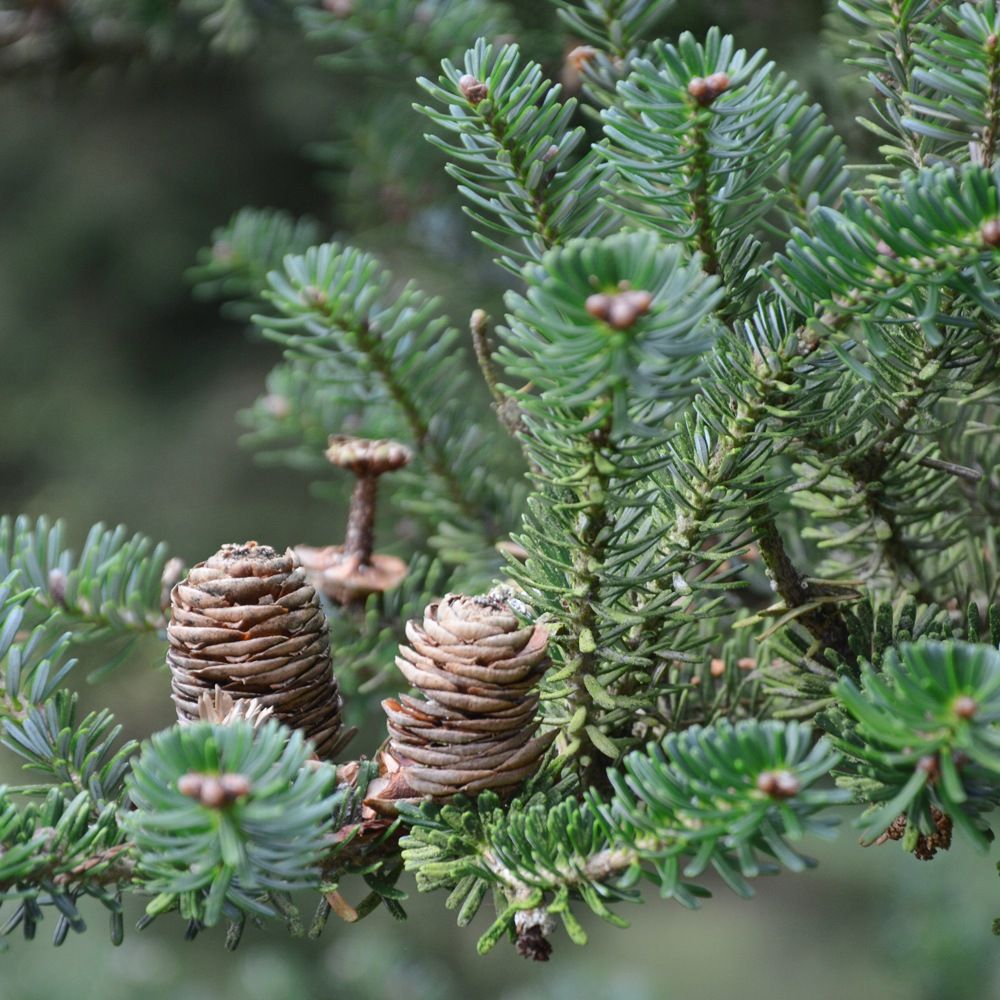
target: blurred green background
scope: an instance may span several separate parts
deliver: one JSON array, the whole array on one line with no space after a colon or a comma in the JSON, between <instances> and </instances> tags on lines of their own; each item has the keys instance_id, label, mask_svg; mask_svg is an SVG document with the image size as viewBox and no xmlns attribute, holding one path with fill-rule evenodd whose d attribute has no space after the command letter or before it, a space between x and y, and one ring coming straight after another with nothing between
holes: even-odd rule
<instances>
[{"instance_id":1,"label":"blurred green background","mask_svg":"<svg viewBox=\"0 0 1000 1000\"><path fill-rule=\"evenodd\" d=\"M328 232L384 254L394 269L440 294L458 323L476 306L496 308L505 280L470 240L446 181L408 190L416 165L386 160L375 178L351 165L350 143L376 142L378 104L365 100L370 82L359 72L335 75L316 66L302 39L279 33L241 59L202 55L94 74L31 74L0 86L0 510L66 517L79 541L92 521L121 522L160 539L191 563L225 542L253 538L276 545L336 541L343 512L312 495L306 474L259 466L238 445L237 411L254 401L279 354L192 297L185 273L215 227L247 203L314 215ZM823 863L816 873L761 881L755 903L739 901L724 889L697 914L649 898L625 933L590 922L591 945L577 950L563 937L549 966L525 963L504 945L484 960L475 955L476 927L459 932L440 897L410 900L411 921L400 925L380 911L359 927L330 924L319 942L291 940L278 928L248 931L237 954L225 953L218 932L184 944L181 923L165 918L113 950L102 932L103 914L93 912L91 933L52 952L45 927L32 945L17 939L0 959L0 1000L159 998L457 998L471 994L509 999L588 997L685 1000L779 997L979 1000L1000 994L1000 943L989 934L1000 900L993 864L961 844L932 864L918 863L893 846L861 850L848 826L834 845L810 845ZM828 107L860 155L864 150L833 61L819 46L823 4L817 0L682 0L671 29L721 23L749 47L765 46ZM111 703L131 735L143 736L173 719L159 649L151 643L88 700ZM548 3L515 3L539 50L559 55ZM435 158L419 139L424 124L413 114L414 164ZM315 145L333 140L340 155L319 167Z\"/></svg>"}]
</instances>

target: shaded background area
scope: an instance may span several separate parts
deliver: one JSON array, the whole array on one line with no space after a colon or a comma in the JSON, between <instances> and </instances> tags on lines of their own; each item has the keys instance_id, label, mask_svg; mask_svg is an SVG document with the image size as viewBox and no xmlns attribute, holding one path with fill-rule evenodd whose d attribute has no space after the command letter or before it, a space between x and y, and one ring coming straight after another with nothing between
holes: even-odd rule
<instances>
[{"instance_id":1,"label":"shaded background area","mask_svg":"<svg viewBox=\"0 0 1000 1000\"><path fill-rule=\"evenodd\" d=\"M190 563L227 541L254 538L276 545L337 540L343 511L311 494L305 474L259 466L238 445L237 411L253 402L279 352L193 298L185 274L214 228L246 204L313 214L327 232L383 254L395 271L440 294L457 323L476 305L496 310L505 278L470 240L446 180L404 194L408 164L394 163L374 180L339 158L316 163L316 143L371 137L357 111L368 83L360 74L334 75L316 66L301 39L277 35L241 60L203 56L98 76L6 81L0 90L0 511L65 516L79 541L92 521L121 522L168 543ZM690 998L790 996L980 999L1000 989L1000 944L988 932L1000 898L991 863L962 846L928 866L891 847L861 851L847 828L835 845L810 845L823 862L817 873L762 881L754 904L723 891L698 914L650 898L625 933L590 923L591 945L580 951L561 938L549 967L527 964L502 945L484 960L474 954L477 926L459 932L439 896L410 900L412 920L402 926L380 911L359 927L330 924L320 942L290 941L280 928L248 932L237 955L224 952L219 932L185 945L180 922L164 918L114 951L102 933L103 913L91 911L91 932L53 953L44 927L33 945L16 939L0 963L0 1000L37 1000L71 993L79 999L242 997L458 998L470 994L516 1000L539 997ZM819 51L820 0L716 0L696 5L683 1L667 32L719 22L748 47L764 46L826 106L860 152L860 137L851 124L851 101L838 90L833 62ZM130 735L143 736L172 720L160 648L151 643L88 700L112 704ZM548 4L527 0L517 5L537 50L559 59ZM424 123L413 113L414 162L436 156L419 139Z\"/></svg>"}]
</instances>

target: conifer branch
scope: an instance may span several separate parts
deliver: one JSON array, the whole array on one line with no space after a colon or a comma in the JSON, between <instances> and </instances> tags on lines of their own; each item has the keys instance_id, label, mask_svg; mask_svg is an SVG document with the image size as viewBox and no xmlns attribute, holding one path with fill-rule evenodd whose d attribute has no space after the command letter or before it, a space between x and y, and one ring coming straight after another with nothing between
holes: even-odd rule
<instances>
[{"instance_id":1,"label":"conifer branch","mask_svg":"<svg viewBox=\"0 0 1000 1000\"><path fill-rule=\"evenodd\" d=\"M471 817L460 805L406 812L407 833L402 842L403 856L422 890L451 887L463 924L472 918L490 884L501 887L507 904L478 945L485 952L528 910L547 912L561 919L572 940L583 944L587 938L573 914L570 903L577 898L606 921L625 926L610 907L638 896L632 887L639 876L658 884L661 894L693 908L704 891L686 881L713 865L733 890L746 896L751 890L745 879L767 870L753 856L757 849L773 855L791 870L802 870L808 863L783 840L786 835L796 839L806 829L822 834L825 825L815 814L841 797L808 787L833 761L823 741L810 748L806 730L775 723L745 723L702 731L699 727L625 758L622 771L609 771L610 798L590 794L583 804L542 795L514 802L504 811L494 795L481 796ZM726 778L725 807L741 817L740 834L724 834L717 821L717 799Z\"/></svg>"},{"instance_id":2,"label":"conifer branch","mask_svg":"<svg viewBox=\"0 0 1000 1000\"><path fill-rule=\"evenodd\" d=\"M713 275L720 274L720 267L717 238L713 231L713 223L710 202L709 176L712 164L707 132L707 120L710 116L709 110L692 100L693 110L689 133L692 155L688 169L691 185L691 212L697 247L702 256L706 273Z\"/></svg>"},{"instance_id":3,"label":"conifer branch","mask_svg":"<svg viewBox=\"0 0 1000 1000\"><path fill-rule=\"evenodd\" d=\"M432 6L408 0L335 0L320 7L299 5L296 12L308 37L328 51L320 56L320 62L334 69L363 70L371 74L385 75L403 62L411 79L414 74L430 72L445 57L456 57L478 37L492 37L513 32L517 27L508 8L491 0L437 0Z\"/></svg>"},{"instance_id":4,"label":"conifer branch","mask_svg":"<svg viewBox=\"0 0 1000 1000\"><path fill-rule=\"evenodd\" d=\"M769 227L787 234L786 214L795 201L784 188L797 177L807 200L819 204L835 204L846 183L842 146L816 106L806 106L805 97L758 52L752 56L736 48L733 39L713 28L701 43L685 32L674 46L656 42L621 84L615 102L601 114L607 141L601 149L615 170L605 185L616 205L642 225L655 228L702 254L708 271L723 276L730 318L750 313L758 275L755 264L762 252L761 237Z\"/></svg>"},{"instance_id":5,"label":"conifer branch","mask_svg":"<svg viewBox=\"0 0 1000 1000\"><path fill-rule=\"evenodd\" d=\"M903 645L887 653L879 672L865 666L859 685L845 677L836 686L841 708L828 717L826 724L837 736L835 742L847 755L840 782L870 804L863 841L872 842L902 815L909 825L910 850L915 847L918 831L929 833L935 829L931 810L939 808L945 817L982 849L987 845L984 815L997 804L995 740L987 717L1000 683L1000 657L987 645L927 642ZM913 727L919 718L919 734Z\"/></svg>"},{"instance_id":6,"label":"conifer branch","mask_svg":"<svg viewBox=\"0 0 1000 1000\"><path fill-rule=\"evenodd\" d=\"M436 486L436 503L428 504L424 495L429 479L412 480L415 495L405 501L415 512L432 513L439 523L446 511L467 537L488 548L506 533L503 526L509 491L497 476L489 474L471 478L460 473L460 463L482 444L483 431L460 420L454 406L439 407L437 390L444 370L456 392L468 380L454 349L459 336L437 313L438 302L408 285L397 297L390 294L391 277L372 256L330 243L286 259L284 273L272 272L270 298L282 317L257 317L266 335L285 345L294 361L311 365L312 379L333 377L343 399L352 388L355 415L363 419L381 399L402 418L391 435L412 442Z\"/></svg>"},{"instance_id":7,"label":"conifer branch","mask_svg":"<svg viewBox=\"0 0 1000 1000\"><path fill-rule=\"evenodd\" d=\"M235 214L227 223L213 232L211 245L199 251L196 265L188 271L188 277L200 297L222 302L224 311L235 318L246 319L265 304L261 298L261 292L267 285L267 274L279 266L286 255L303 252L318 241L320 234L318 223L308 218L296 219L288 213L279 210L244 208Z\"/></svg>"},{"instance_id":8,"label":"conifer branch","mask_svg":"<svg viewBox=\"0 0 1000 1000\"><path fill-rule=\"evenodd\" d=\"M426 113L479 233L517 280L495 331L480 310L471 317L472 346L487 389L473 397L458 339L432 298L395 282L370 254L316 241L317 229L278 212L240 212L200 258L199 287L255 321L287 353L246 420L265 458L312 469L333 434L409 440L418 455L391 500L422 523L388 586L359 590L325 613L316 591L341 601L330 566L374 563L374 460L397 467L411 457L406 446L338 437L333 458L359 477L345 543L306 567L257 542L227 547L187 575L146 539L96 527L77 559L48 521L0 520L0 743L31 773L26 784L0 789L0 897L27 938L54 911L54 943L82 927L85 898L106 906L120 941L124 892L148 896L144 923L172 911L195 933L224 921L234 948L248 919L279 918L296 934L306 930L292 892L319 894L313 937L333 912L354 924L380 904L401 918L406 872L421 891L442 889L465 926L491 892L498 909L479 950L510 934L524 956L547 959L556 923L583 944L582 908L617 926L641 879L688 907L707 894L695 881L710 867L743 896L759 873L809 867L796 842L833 827L823 811L852 797L865 808L863 842L895 841L925 861L950 845L953 830L984 846L1000 796L1000 604L997 412L1000 231L1000 13L996 1L844 0L842 8L864 30L860 61L876 90L872 128L884 145L870 192L849 192L845 148L820 109L759 53L747 54L719 32L645 44L669 0L555 0L561 16L588 43L569 58L600 110L603 139L575 123L577 108L518 47L473 40L506 18L489 0L332 0L302 19L339 62L376 74L388 104L365 126L405 143L389 58L427 68L446 55ZM169 660L180 723L136 747L106 711L83 713L67 682L72 640L161 632L170 594ZM388 738L373 756L335 768L318 760L342 740L341 689L358 721L383 694ZM252 25L223 2L209 27L231 41ZM514 583L488 591L500 548ZM351 875L367 883L359 903L342 881ZM401 693L394 663L420 695ZM508 436L486 422L490 400ZM787 720L810 717L829 735Z\"/></svg>"},{"instance_id":9,"label":"conifer branch","mask_svg":"<svg viewBox=\"0 0 1000 1000\"><path fill-rule=\"evenodd\" d=\"M560 674L567 677L572 690L567 697L567 714L571 720L567 735L574 723L591 718L595 707L593 694L587 684L595 682L598 662L597 652L603 645L597 611L601 596L601 580L599 570L605 563L610 524L607 499L613 488L612 480L605 470L611 465L605 456L612 429L611 420L607 418L591 432L592 449L577 491L579 501L575 503L578 545L572 555L572 571L568 579L571 597L567 607L570 645L566 652ZM585 721L569 744L559 748L566 755L578 753L587 760L589 783L603 756L608 756L608 743L594 726ZM598 403L598 408L607 409L607 401Z\"/></svg>"},{"instance_id":10,"label":"conifer branch","mask_svg":"<svg viewBox=\"0 0 1000 1000\"><path fill-rule=\"evenodd\" d=\"M24 628L44 623L53 631L69 631L79 641L158 632L164 628L165 591L179 576L180 564L168 559L166 547L138 534L129 536L123 525L111 530L98 523L91 528L78 556L66 546L64 522L51 522L43 517L34 522L24 516L0 518L0 581L17 571L22 584L33 589Z\"/></svg>"},{"instance_id":11,"label":"conifer branch","mask_svg":"<svg viewBox=\"0 0 1000 1000\"><path fill-rule=\"evenodd\" d=\"M697 354L711 343L713 332L703 320L718 298L695 262L683 265L676 253L662 250L652 234L626 234L605 241L577 240L546 255L538 269L526 269L529 297L510 296L511 322L497 356L510 377L532 385L533 391L507 390L525 415L524 444L541 474L537 482L547 503L530 506L521 543L533 555L524 567L510 567L540 612L547 612L561 626L556 651L558 665L544 691L546 717L562 731L561 745L568 759L590 746L614 760L621 749L605 732L627 716L626 701L607 688L622 671L608 636L622 631L616 621L618 578L635 557L633 532L644 505L636 503L638 489L647 490L648 471L662 465L661 448L684 374L698 364ZM568 343L574 345L574 378L568 383L555 373ZM558 338L545 336L551 309L563 314ZM642 536L638 548L655 548L656 535Z\"/></svg>"},{"instance_id":12,"label":"conifer branch","mask_svg":"<svg viewBox=\"0 0 1000 1000\"><path fill-rule=\"evenodd\" d=\"M816 587L804 578L791 561L771 510L766 504L751 508L750 518L761 555L779 595L789 609L808 608L796 618L818 641L822 649L831 651L846 660L851 654L846 626L836 606L826 603L816 604ZM754 501L751 494L747 499Z\"/></svg>"},{"instance_id":13,"label":"conifer branch","mask_svg":"<svg viewBox=\"0 0 1000 1000\"><path fill-rule=\"evenodd\" d=\"M661 560L649 586L648 613L641 619L633 649L654 651L689 613L665 598L678 596L678 580L687 588L688 601L701 590L708 600L697 609L698 616L721 613L717 594L734 584L726 582L734 573L724 568L746 545L733 538L742 532L744 522L736 513L746 504L760 512L762 503L769 505L781 487L780 481L764 485L767 468L786 447L784 433L789 425L805 419L810 410L808 386L817 369L814 359L823 342L805 338L805 327L796 327L788 314L774 304L763 301L754 317L737 329L740 336L721 340L709 364L712 377L705 386L728 385L730 394L723 398L737 400L733 408L706 390L693 400L693 413L672 450L675 464L669 496L674 513L659 549ZM788 565L779 540L770 530L769 515L758 524L758 540L771 558L789 610L801 607L807 602L801 586L792 582L800 575ZM844 640L834 607L820 606L809 620L824 637L842 648ZM810 584L808 600L817 597Z\"/></svg>"},{"instance_id":14,"label":"conifer branch","mask_svg":"<svg viewBox=\"0 0 1000 1000\"><path fill-rule=\"evenodd\" d=\"M879 150L887 162L897 168L911 166L920 169L926 165L932 148L925 137L914 132L906 123L913 111L914 93L921 90L915 79L914 48L923 25L935 25L942 5L938 0L839 0L838 7L846 15L848 32L852 35L863 29L858 44L861 53L852 60L868 71L867 78L877 96L870 101L876 119L860 119L860 123L879 138L887 141Z\"/></svg>"},{"instance_id":15,"label":"conifer branch","mask_svg":"<svg viewBox=\"0 0 1000 1000\"><path fill-rule=\"evenodd\" d=\"M648 33L675 5L675 0L586 0L581 4L563 0L554 0L560 17L569 27L574 35L602 49L627 65L628 58L633 55Z\"/></svg>"},{"instance_id":16,"label":"conifer branch","mask_svg":"<svg viewBox=\"0 0 1000 1000\"><path fill-rule=\"evenodd\" d=\"M906 94L907 112L902 125L934 145L935 158L953 163L971 162L989 168L995 166L1000 123L1000 12L992 1L981 5L964 4L955 10L943 5L936 20L922 25L912 51L912 93Z\"/></svg>"},{"instance_id":17,"label":"conifer branch","mask_svg":"<svg viewBox=\"0 0 1000 1000\"><path fill-rule=\"evenodd\" d=\"M447 59L441 64L444 72L437 83L422 78L418 83L446 111L423 105L417 109L456 138L450 141L429 134L426 138L450 157L447 172L459 182L459 191L473 206L467 210L477 226L476 237L500 254L497 262L517 273L526 261L538 259L545 251L574 237L606 232L610 215L598 196L604 165L595 149L577 155L586 130L571 125L577 101L560 102L560 87L546 80L538 63L523 61L516 44L494 48L482 39L466 53L462 71ZM506 241L499 244L492 234L499 234Z\"/></svg>"}]
</instances>

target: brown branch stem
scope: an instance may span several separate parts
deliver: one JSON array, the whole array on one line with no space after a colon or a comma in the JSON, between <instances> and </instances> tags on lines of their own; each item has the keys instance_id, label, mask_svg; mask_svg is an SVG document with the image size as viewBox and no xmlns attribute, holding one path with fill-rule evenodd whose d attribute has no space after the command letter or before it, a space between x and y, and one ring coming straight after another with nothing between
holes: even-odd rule
<instances>
[{"instance_id":1,"label":"brown branch stem","mask_svg":"<svg viewBox=\"0 0 1000 1000\"><path fill-rule=\"evenodd\" d=\"M351 497L344 546L344 556L356 558L359 567L370 566L374 545L374 531L377 490L377 477L373 475L358 475Z\"/></svg>"},{"instance_id":2,"label":"brown branch stem","mask_svg":"<svg viewBox=\"0 0 1000 1000\"><path fill-rule=\"evenodd\" d=\"M822 595L815 586L805 579L791 561L771 509L765 502L752 507L750 517L752 526L763 561L779 595L789 609L808 606ZM798 621L819 641L823 648L833 650L845 658L851 655L847 628L842 616L834 603L822 603L798 616Z\"/></svg>"}]
</instances>

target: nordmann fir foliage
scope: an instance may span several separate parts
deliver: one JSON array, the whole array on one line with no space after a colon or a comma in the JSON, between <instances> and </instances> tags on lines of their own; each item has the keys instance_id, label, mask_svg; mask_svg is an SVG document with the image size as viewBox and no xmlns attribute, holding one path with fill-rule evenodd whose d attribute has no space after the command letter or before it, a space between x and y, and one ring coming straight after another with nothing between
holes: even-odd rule
<instances>
[{"instance_id":1,"label":"nordmann fir foliage","mask_svg":"<svg viewBox=\"0 0 1000 1000\"><path fill-rule=\"evenodd\" d=\"M321 524L301 553L331 552L354 573L385 550L398 570L386 586L322 591L331 645L310 602L307 667L281 589L291 564L225 610L225 627L198 620L182 567L144 539L96 527L77 558L49 522L0 521L0 703L4 746L27 767L31 783L0 789L0 893L13 928L31 937L48 909L56 942L82 927L86 896L106 906L118 941L124 892L147 896L147 919L176 910L191 934L226 920L235 945L246 921L278 916L298 932L307 895L319 896L313 934L335 913L353 923L381 904L400 917L406 891L443 891L464 927L490 896L494 914L480 951L509 935L525 957L547 959L558 926L582 943L584 911L619 926L643 879L687 907L709 895L697 879L711 867L741 896L759 873L810 866L798 842L833 829L828 807L854 801L863 844L895 841L920 860L946 852L954 833L986 849L1000 790L998 319L1000 248L1000 14L994 3L844 0L839 15L869 89L879 162L856 166L820 107L761 54L720 33L655 37L670 4L656 0L557 0L580 98L502 5L480 0L330 0L295 13L337 67L392 92L394 145L413 149L425 128L507 290L495 321L478 308L466 338L435 298L394 279L377 258L278 212L241 212L201 258L194 280L286 353L245 419L260 457L330 477L323 453L358 477L345 539ZM73 643L165 633L170 591L177 595L171 635L205 671L180 724L134 747L106 711L80 717L68 683ZM388 718L385 743L338 765L320 761L337 737L312 722L339 718L340 689L352 721ZM399 458L382 487L397 537L374 514L374 472L357 461L368 453ZM386 53L401 54L407 79L392 79Z\"/></svg>"},{"instance_id":2,"label":"nordmann fir foliage","mask_svg":"<svg viewBox=\"0 0 1000 1000\"><path fill-rule=\"evenodd\" d=\"M248 913L272 913L267 896L315 884L319 876L319 863L329 848L325 838L339 804L334 799L351 794L345 789L335 789L332 766L305 767L311 748L300 733L291 734L270 720L257 730L245 720L221 726L199 723L159 733L134 764L130 780L130 798L136 808L124 820L140 854L135 877L146 890L158 893L146 910L151 915L174 907L187 919L212 926L224 914L239 924ZM193 867L185 863L185 857L197 854L201 862Z\"/></svg>"},{"instance_id":3,"label":"nordmann fir foliage","mask_svg":"<svg viewBox=\"0 0 1000 1000\"><path fill-rule=\"evenodd\" d=\"M180 576L180 561L168 559L167 547L138 534L130 536L123 525L111 530L100 524L91 529L77 557L67 546L63 522L40 518L34 522L23 516L0 518L0 579L16 573L22 587L31 590L31 599L27 602L25 627L40 625L71 631L78 642L87 639L99 640L117 634L154 632L165 627L164 611L169 604L169 588Z\"/></svg>"},{"instance_id":4,"label":"nordmann fir foliage","mask_svg":"<svg viewBox=\"0 0 1000 1000\"><path fill-rule=\"evenodd\" d=\"M410 832L402 840L404 858L422 889L452 888L448 905L459 908L459 925L468 924L491 885L503 888L508 903L478 943L481 952L490 949L508 930L517 934L519 950L531 957L547 957L547 936L558 917L573 941L584 944L588 938L569 904L577 894L595 914L619 927L628 925L609 907L621 901L638 901L637 883L644 878L659 886L661 895L693 908L710 892L688 881L712 866L737 894L752 895L746 879L779 869L760 852L795 872L813 864L788 844L807 833L829 834L831 822L814 816L819 810L844 799L837 791L808 789L838 759L826 744L812 741L808 726L746 720L734 726L724 722L710 731L696 726L624 759L622 769L607 772L616 794L607 802L591 792L582 803L542 791L504 807L492 792L480 796L474 808L469 801L436 809L409 807Z\"/></svg>"},{"instance_id":5,"label":"nordmann fir foliage","mask_svg":"<svg viewBox=\"0 0 1000 1000\"><path fill-rule=\"evenodd\" d=\"M469 210L479 239L502 254L500 261L511 270L571 237L606 231L607 210L601 199L600 181L605 165L597 149L579 150L586 133L583 125L572 125L576 100L559 101L560 87L549 82L539 64L524 60L516 44L495 48L481 39L466 55L461 70L448 60L443 63L444 75L438 84L422 78L419 83L445 110L422 106L421 110L438 126L456 134L458 142L444 140L435 134L427 137L448 156L447 172L459 182L459 191L471 204ZM504 238L504 244L497 243L494 233ZM507 250L506 242L512 239L514 246Z\"/></svg>"}]
</instances>

